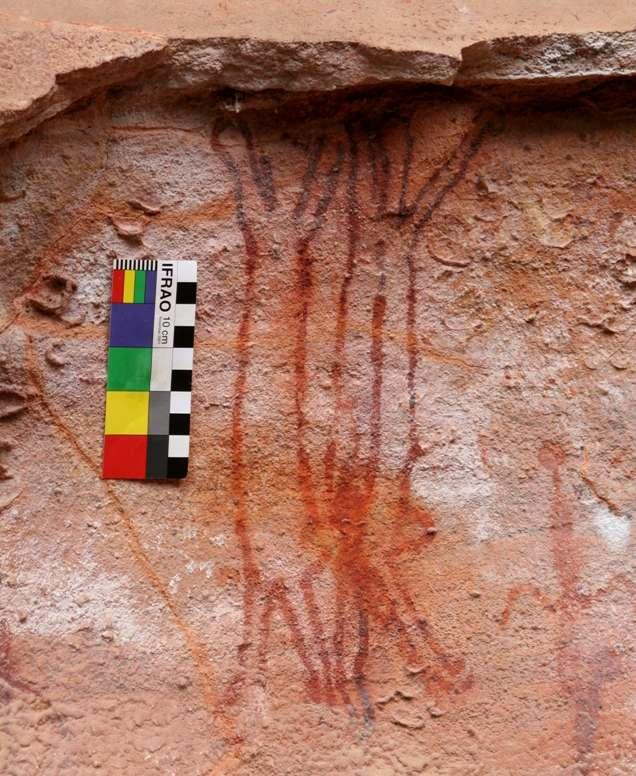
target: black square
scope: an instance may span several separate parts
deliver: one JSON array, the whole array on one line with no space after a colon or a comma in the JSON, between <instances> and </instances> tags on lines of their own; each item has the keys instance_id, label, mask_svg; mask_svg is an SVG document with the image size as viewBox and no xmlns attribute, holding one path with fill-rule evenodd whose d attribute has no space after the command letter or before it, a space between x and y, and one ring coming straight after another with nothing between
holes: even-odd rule
<instances>
[{"instance_id":1,"label":"black square","mask_svg":"<svg viewBox=\"0 0 636 776\"><path fill-rule=\"evenodd\" d=\"M183 478L187 475L188 467L188 458L180 458L172 457L168 458L167 469L167 477L176 479Z\"/></svg>"},{"instance_id":2,"label":"black square","mask_svg":"<svg viewBox=\"0 0 636 776\"><path fill-rule=\"evenodd\" d=\"M194 304L196 301L196 290L197 286L196 282L177 282L176 303L179 304Z\"/></svg>"},{"instance_id":3,"label":"black square","mask_svg":"<svg viewBox=\"0 0 636 776\"><path fill-rule=\"evenodd\" d=\"M172 435L188 435L190 430L190 414L183 413L171 413L169 419L169 433Z\"/></svg>"},{"instance_id":4,"label":"black square","mask_svg":"<svg viewBox=\"0 0 636 776\"><path fill-rule=\"evenodd\" d=\"M174 338L173 347L178 348L188 347L192 348L194 344L194 326L175 326L174 331Z\"/></svg>"},{"instance_id":5,"label":"black square","mask_svg":"<svg viewBox=\"0 0 636 776\"><path fill-rule=\"evenodd\" d=\"M191 391L192 379L192 370L172 370L171 383L171 391Z\"/></svg>"},{"instance_id":6,"label":"black square","mask_svg":"<svg viewBox=\"0 0 636 776\"><path fill-rule=\"evenodd\" d=\"M168 435L148 435L146 477L149 479L161 479L166 478L167 474L168 454L168 447L169 439Z\"/></svg>"}]
</instances>

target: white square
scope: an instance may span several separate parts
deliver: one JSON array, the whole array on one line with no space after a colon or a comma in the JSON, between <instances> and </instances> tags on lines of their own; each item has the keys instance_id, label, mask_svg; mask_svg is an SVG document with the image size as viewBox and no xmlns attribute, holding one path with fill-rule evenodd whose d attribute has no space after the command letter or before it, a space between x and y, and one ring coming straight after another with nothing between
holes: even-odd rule
<instances>
[{"instance_id":1,"label":"white square","mask_svg":"<svg viewBox=\"0 0 636 776\"><path fill-rule=\"evenodd\" d=\"M160 348L154 347L152 353L152 365L150 391L169 391L171 387L172 371L172 354L173 352L171 348Z\"/></svg>"},{"instance_id":2,"label":"white square","mask_svg":"<svg viewBox=\"0 0 636 776\"><path fill-rule=\"evenodd\" d=\"M177 264L177 278L178 282L196 282L197 278L197 261L179 261Z\"/></svg>"},{"instance_id":3,"label":"white square","mask_svg":"<svg viewBox=\"0 0 636 776\"><path fill-rule=\"evenodd\" d=\"M189 436L185 435L170 435L169 438L168 457L187 458L189 454Z\"/></svg>"},{"instance_id":4,"label":"white square","mask_svg":"<svg viewBox=\"0 0 636 776\"><path fill-rule=\"evenodd\" d=\"M177 304L175 310L175 325L180 326L195 326L195 318L196 304Z\"/></svg>"},{"instance_id":5,"label":"white square","mask_svg":"<svg viewBox=\"0 0 636 776\"><path fill-rule=\"evenodd\" d=\"M176 414L189 414L191 411L191 392L186 392L172 391L170 398L170 412Z\"/></svg>"},{"instance_id":6,"label":"white square","mask_svg":"<svg viewBox=\"0 0 636 776\"><path fill-rule=\"evenodd\" d=\"M193 366L193 348L173 348L173 358L172 362L174 370L192 370Z\"/></svg>"}]
</instances>

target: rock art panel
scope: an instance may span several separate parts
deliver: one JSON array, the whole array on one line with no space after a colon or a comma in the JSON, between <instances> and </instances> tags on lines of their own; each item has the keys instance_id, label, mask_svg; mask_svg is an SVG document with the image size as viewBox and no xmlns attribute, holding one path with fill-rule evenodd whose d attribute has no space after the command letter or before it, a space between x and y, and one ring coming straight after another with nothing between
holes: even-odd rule
<instances>
[{"instance_id":1,"label":"rock art panel","mask_svg":"<svg viewBox=\"0 0 636 776\"><path fill-rule=\"evenodd\" d=\"M584 99L520 105L444 88L398 88L280 99L274 108L231 95L137 101L134 87L103 95L44 123L4 150L0 180L0 243L4 265L0 330L0 761L7 774L312 774L629 773L633 765L633 449L632 266L635 253L633 87L628 83L598 87ZM178 483L111 482L100 479L108 313L113 260L197 260L199 269L189 477Z\"/></svg>"}]
</instances>

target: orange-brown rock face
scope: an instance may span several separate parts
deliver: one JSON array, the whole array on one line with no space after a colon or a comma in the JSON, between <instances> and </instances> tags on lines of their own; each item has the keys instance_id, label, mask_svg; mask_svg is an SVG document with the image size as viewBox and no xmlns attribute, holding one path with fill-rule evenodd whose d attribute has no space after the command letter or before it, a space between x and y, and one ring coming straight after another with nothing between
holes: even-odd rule
<instances>
[{"instance_id":1,"label":"orange-brown rock face","mask_svg":"<svg viewBox=\"0 0 636 776\"><path fill-rule=\"evenodd\" d=\"M426 89L305 98L244 110L241 94L172 102L137 99L133 89L102 97L49 121L4 150L0 188L3 317L0 326L0 770L12 776L110 774L144 776L468 774L628 774L634 771L633 490L633 343L630 326L636 265L635 140L632 86L538 109ZM199 260L199 301L195 356L191 474L180 484L106 482L99 479L111 259L147 257Z\"/></svg>"}]
</instances>

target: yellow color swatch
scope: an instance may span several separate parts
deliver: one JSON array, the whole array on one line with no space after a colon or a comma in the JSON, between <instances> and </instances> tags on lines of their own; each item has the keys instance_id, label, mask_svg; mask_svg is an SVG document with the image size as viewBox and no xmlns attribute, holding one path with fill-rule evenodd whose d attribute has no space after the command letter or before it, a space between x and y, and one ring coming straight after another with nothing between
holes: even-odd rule
<instances>
[{"instance_id":1,"label":"yellow color swatch","mask_svg":"<svg viewBox=\"0 0 636 776\"><path fill-rule=\"evenodd\" d=\"M124 274L124 280L123 303L134 303L135 270L126 270Z\"/></svg>"},{"instance_id":2,"label":"yellow color swatch","mask_svg":"<svg viewBox=\"0 0 636 776\"><path fill-rule=\"evenodd\" d=\"M149 393L142 391L106 391L105 434L122 435L143 435L148 434Z\"/></svg>"}]
</instances>

